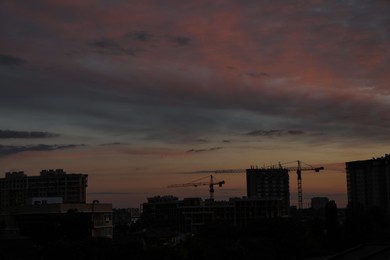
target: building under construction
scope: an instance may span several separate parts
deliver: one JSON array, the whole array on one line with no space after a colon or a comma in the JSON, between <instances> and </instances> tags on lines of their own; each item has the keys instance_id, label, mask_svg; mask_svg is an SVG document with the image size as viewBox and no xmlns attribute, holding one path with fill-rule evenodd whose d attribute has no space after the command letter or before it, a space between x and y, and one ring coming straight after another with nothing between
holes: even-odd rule
<instances>
[{"instance_id":1,"label":"building under construction","mask_svg":"<svg viewBox=\"0 0 390 260\"><path fill-rule=\"evenodd\" d=\"M348 162L346 164L347 189L348 195L348 202L361 204L363 206L367 209L378 207L383 209L390 215L390 154L386 154L384 157L374 158L368 160L364 160Z\"/></svg>"},{"instance_id":2,"label":"building under construction","mask_svg":"<svg viewBox=\"0 0 390 260\"><path fill-rule=\"evenodd\" d=\"M248 198L256 198L270 200L282 200L282 215L288 215L290 203L289 182L289 178L288 169L284 168L251 168L246 170L247 194Z\"/></svg>"},{"instance_id":3,"label":"building under construction","mask_svg":"<svg viewBox=\"0 0 390 260\"><path fill-rule=\"evenodd\" d=\"M283 213L287 216L290 202L289 193L289 183L288 172L296 172L297 176L298 198L298 209L303 209L302 173L302 171L312 171L319 172L325 168L323 167L314 167L306 164L302 167L303 162L299 161L288 162L283 164L279 163L279 167L262 168L238 169L208 170L195 171L194 173L210 173L214 174L235 173L246 173L247 177L247 196L253 198L272 198L270 199L278 198L284 200L284 208ZM297 167L285 167L284 164L297 163Z\"/></svg>"}]
</instances>

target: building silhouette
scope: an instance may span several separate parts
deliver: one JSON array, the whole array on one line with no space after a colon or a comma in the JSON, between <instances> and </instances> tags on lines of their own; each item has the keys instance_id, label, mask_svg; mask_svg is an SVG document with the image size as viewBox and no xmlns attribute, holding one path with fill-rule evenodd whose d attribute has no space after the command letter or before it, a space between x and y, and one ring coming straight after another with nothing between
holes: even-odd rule
<instances>
[{"instance_id":1,"label":"building silhouette","mask_svg":"<svg viewBox=\"0 0 390 260\"><path fill-rule=\"evenodd\" d=\"M321 209L325 208L327 203L329 202L329 198L327 197L314 197L312 198L311 199L311 209Z\"/></svg>"},{"instance_id":2,"label":"building silhouette","mask_svg":"<svg viewBox=\"0 0 390 260\"><path fill-rule=\"evenodd\" d=\"M89 237L98 238L96 237L112 238L113 225L112 218L112 204L106 203L56 203L49 200L47 204L38 204L9 207L1 212L0 217L0 221L4 226L0 233L3 235L19 235L30 237L38 237L43 236L48 240L56 238L60 238L66 236L73 236L73 238Z\"/></svg>"},{"instance_id":3,"label":"building silhouette","mask_svg":"<svg viewBox=\"0 0 390 260\"><path fill-rule=\"evenodd\" d=\"M95 237L112 239L113 222L112 221L112 204L95 201L92 203L86 203L86 194L88 175L86 174L73 173L69 174L60 168L55 170L42 170L39 176L28 176L23 172L7 172L4 178L0 178L0 223L3 227L0 230L0 236L5 237L9 237L21 235L26 237L43 239L49 241L53 239L69 238L73 239Z\"/></svg>"},{"instance_id":4,"label":"building silhouette","mask_svg":"<svg viewBox=\"0 0 390 260\"><path fill-rule=\"evenodd\" d=\"M347 184L348 202L358 203L362 205L367 209L375 207L380 207L390 213L390 154L386 154L385 156L368 160L346 162L346 172Z\"/></svg>"},{"instance_id":5,"label":"building silhouette","mask_svg":"<svg viewBox=\"0 0 390 260\"><path fill-rule=\"evenodd\" d=\"M28 176L23 172L6 172L5 177L0 179L0 209L16 206L25 205L27 200L32 198L51 197L57 197L61 198L63 203L86 203L86 192L88 175L86 174L67 173L61 169L57 169L55 170L42 170L39 176Z\"/></svg>"},{"instance_id":6,"label":"building silhouette","mask_svg":"<svg viewBox=\"0 0 390 260\"><path fill-rule=\"evenodd\" d=\"M289 180L288 169L282 168L251 168L246 170L247 192L248 198L256 198L268 200L282 200L282 215L288 215L290 203L289 184Z\"/></svg>"},{"instance_id":7,"label":"building silhouette","mask_svg":"<svg viewBox=\"0 0 390 260\"><path fill-rule=\"evenodd\" d=\"M228 201L221 201L203 200L200 198L185 198L181 200L173 196L157 196L148 198L148 202L143 204L143 211L141 221L148 224L153 227L166 227L187 232L195 232L201 226L215 223L232 225L233 226L245 226L249 225L255 221L260 219L273 218L282 216L283 203L281 199L242 198L232 198Z\"/></svg>"},{"instance_id":8,"label":"building silhouette","mask_svg":"<svg viewBox=\"0 0 390 260\"><path fill-rule=\"evenodd\" d=\"M141 208L114 208L112 211L113 222L113 226L123 225L128 226L129 226L135 223L139 220L141 214L140 209Z\"/></svg>"}]
</instances>

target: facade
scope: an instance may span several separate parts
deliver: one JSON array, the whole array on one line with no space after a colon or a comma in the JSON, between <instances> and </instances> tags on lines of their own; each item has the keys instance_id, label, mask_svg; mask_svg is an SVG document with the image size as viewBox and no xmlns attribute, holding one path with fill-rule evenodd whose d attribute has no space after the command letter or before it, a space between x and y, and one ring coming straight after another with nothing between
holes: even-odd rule
<instances>
[{"instance_id":1,"label":"facade","mask_svg":"<svg viewBox=\"0 0 390 260\"><path fill-rule=\"evenodd\" d=\"M125 225L129 226L135 223L139 220L140 216L140 209L138 208L115 208L117 209L113 209L113 224L114 226L121 225Z\"/></svg>"},{"instance_id":2,"label":"facade","mask_svg":"<svg viewBox=\"0 0 390 260\"><path fill-rule=\"evenodd\" d=\"M368 160L347 162L346 165L347 190L348 196L348 202L359 203L365 207L365 208L380 207L390 213L390 154L386 154L385 156Z\"/></svg>"},{"instance_id":3,"label":"facade","mask_svg":"<svg viewBox=\"0 0 390 260\"><path fill-rule=\"evenodd\" d=\"M88 175L84 174L68 174L61 169L57 169L55 170L42 170L39 176L28 176L23 172L7 172L4 178L0 178L0 209L16 206L25 205L26 201L34 197L40 198L45 197L55 197L62 198L63 203L86 203L86 192Z\"/></svg>"},{"instance_id":4,"label":"facade","mask_svg":"<svg viewBox=\"0 0 390 260\"><path fill-rule=\"evenodd\" d=\"M75 238L85 237L102 238L112 238L113 225L112 224L112 204L101 203L79 204L47 203L49 204L29 205L10 207L0 213L0 221L6 225L1 232L11 234L19 234L28 237L45 236L46 239L51 237L56 238L66 236L72 236Z\"/></svg>"},{"instance_id":5,"label":"facade","mask_svg":"<svg viewBox=\"0 0 390 260\"><path fill-rule=\"evenodd\" d=\"M208 200L204 201L200 198L186 198L180 201L177 197L169 196L157 196L152 198L148 198L148 202L143 204L143 211L141 219L152 226L161 227L170 227L177 230L195 232L201 226L214 223L222 223L237 226L246 226L253 222L261 219L278 217L282 216L283 201L279 199L243 198L234 198L227 201L212 201Z\"/></svg>"},{"instance_id":6,"label":"facade","mask_svg":"<svg viewBox=\"0 0 390 260\"><path fill-rule=\"evenodd\" d=\"M147 198L148 202L143 204L142 205L142 211L141 220L147 223L151 226L169 226L177 230L181 229L182 222L182 218L181 207L183 205L183 201L180 201L177 197L168 195L170 196L156 196Z\"/></svg>"},{"instance_id":7,"label":"facade","mask_svg":"<svg viewBox=\"0 0 390 260\"><path fill-rule=\"evenodd\" d=\"M252 168L246 170L247 186L247 194L248 198L256 198L268 200L280 200L283 202L282 215L288 215L289 208L290 204L289 183L289 179L288 170L283 168Z\"/></svg>"}]
</instances>

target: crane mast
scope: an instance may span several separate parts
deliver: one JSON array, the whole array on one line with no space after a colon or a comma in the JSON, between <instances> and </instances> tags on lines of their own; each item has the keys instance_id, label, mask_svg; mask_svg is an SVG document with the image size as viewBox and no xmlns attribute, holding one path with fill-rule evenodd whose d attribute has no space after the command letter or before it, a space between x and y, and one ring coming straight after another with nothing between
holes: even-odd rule
<instances>
[{"instance_id":1,"label":"crane mast","mask_svg":"<svg viewBox=\"0 0 390 260\"><path fill-rule=\"evenodd\" d=\"M279 163L279 167L286 169L289 171L296 171L297 175L297 179L298 199L298 209L302 209L303 207L303 200L302 181L302 171L311 171L320 172L320 170L324 170L324 167L314 167L309 165L306 167L302 167L302 163L299 159L298 161L294 161L297 163L297 167L283 167L282 164ZM287 164L289 163L284 163Z\"/></svg>"},{"instance_id":2,"label":"crane mast","mask_svg":"<svg viewBox=\"0 0 390 260\"><path fill-rule=\"evenodd\" d=\"M298 195L298 209L302 209L303 207L303 198L302 185L301 168L301 161L298 160L298 166L296 171L297 173L297 177Z\"/></svg>"}]
</instances>

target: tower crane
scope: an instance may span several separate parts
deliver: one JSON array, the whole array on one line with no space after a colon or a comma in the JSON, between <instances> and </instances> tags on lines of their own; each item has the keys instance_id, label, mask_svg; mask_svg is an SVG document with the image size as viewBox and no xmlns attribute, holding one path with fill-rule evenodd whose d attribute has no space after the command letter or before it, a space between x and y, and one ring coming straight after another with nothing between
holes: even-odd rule
<instances>
[{"instance_id":1,"label":"tower crane","mask_svg":"<svg viewBox=\"0 0 390 260\"><path fill-rule=\"evenodd\" d=\"M297 167L283 167L281 163L279 163L279 167L282 169L286 169L289 171L296 171L297 175L298 196L298 209L302 209L303 207L303 198L302 185L302 181L301 172L304 171L310 171L314 170L316 172L320 172L320 170L324 170L324 167L315 167L308 165L306 167L302 167L302 162L299 160L297 160ZM285 163L283 164L287 164L289 163Z\"/></svg>"},{"instance_id":2,"label":"tower crane","mask_svg":"<svg viewBox=\"0 0 390 260\"><path fill-rule=\"evenodd\" d=\"M213 175L211 175L194 181L192 182L181 184L176 184L168 185L168 188L187 187L191 186L196 187L198 186L209 185L209 189L210 199L212 202L214 199L214 185L219 185L217 186L222 187L223 184L225 184L225 182L224 180L220 181L214 181L214 179ZM204 179L209 177L210 178L209 182L201 181Z\"/></svg>"},{"instance_id":3,"label":"tower crane","mask_svg":"<svg viewBox=\"0 0 390 260\"><path fill-rule=\"evenodd\" d=\"M301 172L304 171L311 171L320 172L320 170L324 170L324 167L315 167L305 164L307 165L306 167L302 167L302 161L298 160L294 162L297 163L297 167L285 167L282 165L286 164L293 163L292 162L284 163L283 164L279 163L279 168L281 169L285 169L289 172L294 170L297 174L298 192L298 209L302 209L303 208L303 204L302 200L303 196L302 187L302 179ZM195 173L212 173L216 174L231 173L246 173L247 169L226 169L222 170L204 170L192 172Z\"/></svg>"}]
</instances>

